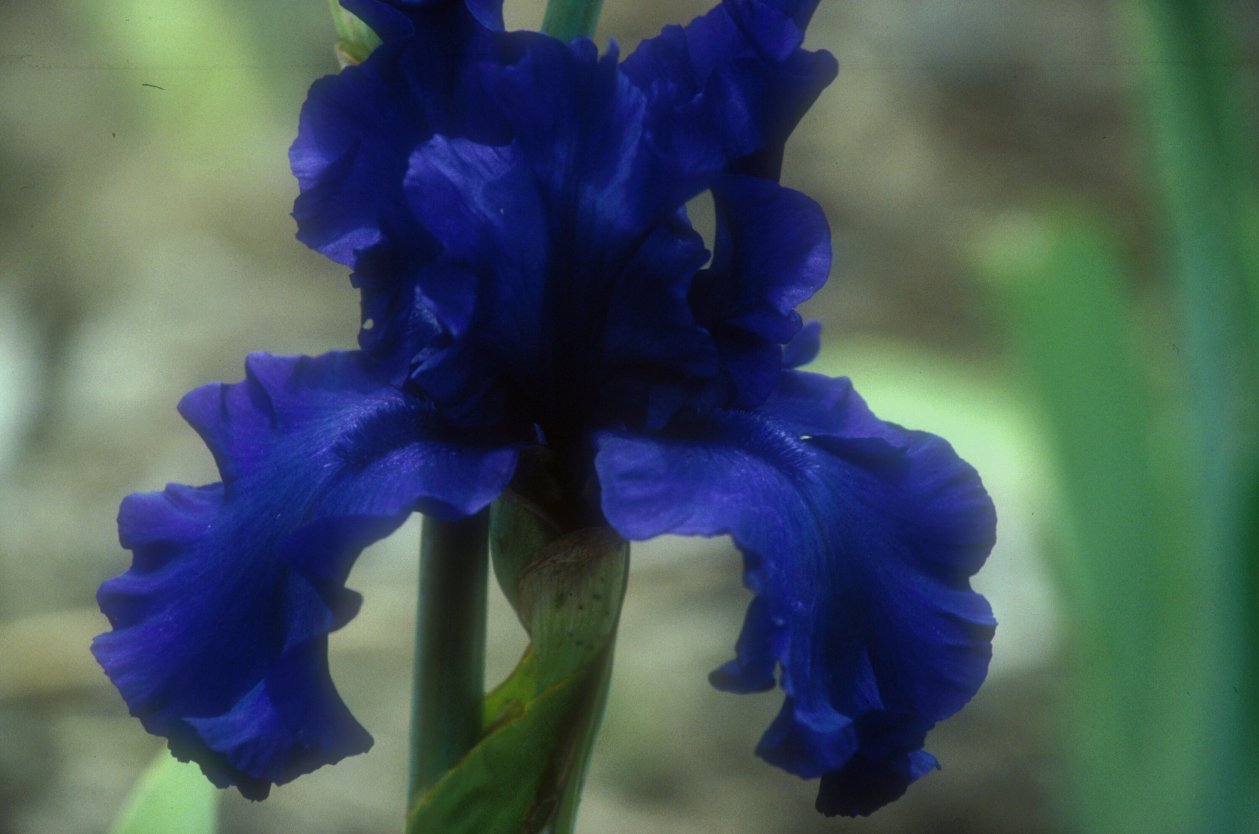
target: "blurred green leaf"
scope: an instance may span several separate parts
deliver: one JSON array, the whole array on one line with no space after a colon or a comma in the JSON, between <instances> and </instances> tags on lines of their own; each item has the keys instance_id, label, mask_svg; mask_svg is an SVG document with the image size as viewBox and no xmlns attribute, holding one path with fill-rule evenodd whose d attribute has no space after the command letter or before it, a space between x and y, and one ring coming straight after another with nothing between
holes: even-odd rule
<instances>
[{"instance_id":1,"label":"blurred green leaf","mask_svg":"<svg viewBox=\"0 0 1259 834\"><path fill-rule=\"evenodd\" d=\"M109 831L113 834L212 834L217 829L218 791L204 776L195 764L179 762L164 748L142 774Z\"/></svg>"},{"instance_id":2,"label":"blurred green leaf","mask_svg":"<svg viewBox=\"0 0 1259 834\"><path fill-rule=\"evenodd\" d=\"M1193 643L1202 676L1193 739L1177 757L1202 773L1190 787L1194 792L1194 827L1199 830L1239 831L1259 828L1259 645L1259 552L1251 535L1254 479L1259 467L1259 229L1256 224L1259 201L1259 154L1255 67L1243 59L1244 6L1228 0L1130 0L1124 5L1127 41L1145 119L1141 131L1163 227L1160 236L1178 303L1177 323L1183 346L1187 409L1186 430L1195 464L1186 474L1195 517L1194 556L1202 592Z\"/></svg>"},{"instance_id":3,"label":"blurred green leaf","mask_svg":"<svg viewBox=\"0 0 1259 834\"><path fill-rule=\"evenodd\" d=\"M519 582L521 577L549 544L561 538L563 532L542 507L509 488L491 506L490 549L495 579L526 630L530 628L529 614L521 610ZM555 500L563 500L556 495Z\"/></svg>"},{"instance_id":4,"label":"blurred green leaf","mask_svg":"<svg viewBox=\"0 0 1259 834\"><path fill-rule=\"evenodd\" d=\"M1149 370L1140 349L1134 301L1124 283L1123 258L1100 218L1083 212L1062 212L1046 216L1017 218L989 231L980 244L976 259L988 280L1025 383L1045 418L1072 527L1057 544L1073 665L1068 748L1073 787L1081 801L1077 828L1090 831L1183 831L1187 828L1195 780L1190 760L1167 749L1193 729L1193 712L1180 713L1185 699L1203 695L1185 636L1199 601L1187 548L1188 522L1181 478L1171 476L1185 457L1174 441L1156 449L1152 438L1161 416L1147 380Z\"/></svg>"}]
</instances>

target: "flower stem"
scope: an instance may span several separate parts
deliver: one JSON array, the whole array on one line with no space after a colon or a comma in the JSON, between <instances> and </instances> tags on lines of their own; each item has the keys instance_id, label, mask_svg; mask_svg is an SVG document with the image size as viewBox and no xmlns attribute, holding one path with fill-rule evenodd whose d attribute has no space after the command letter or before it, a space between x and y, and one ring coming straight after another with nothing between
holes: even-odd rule
<instances>
[{"instance_id":1,"label":"flower stem","mask_svg":"<svg viewBox=\"0 0 1259 834\"><path fill-rule=\"evenodd\" d=\"M549 0L541 30L562 41L569 41L575 38L593 36L601 9L602 0Z\"/></svg>"},{"instance_id":2,"label":"flower stem","mask_svg":"<svg viewBox=\"0 0 1259 834\"><path fill-rule=\"evenodd\" d=\"M466 519L448 522L426 517L422 533L413 692L408 808L413 806L416 800L477 743L481 733L484 674L488 567L488 510Z\"/></svg>"}]
</instances>

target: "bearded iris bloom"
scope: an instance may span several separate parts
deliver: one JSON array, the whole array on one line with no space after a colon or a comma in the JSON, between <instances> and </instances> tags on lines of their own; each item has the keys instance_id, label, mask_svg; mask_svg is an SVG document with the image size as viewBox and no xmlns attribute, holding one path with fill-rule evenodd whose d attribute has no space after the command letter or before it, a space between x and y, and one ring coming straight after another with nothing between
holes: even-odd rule
<instances>
[{"instance_id":1,"label":"bearded iris bloom","mask_svg":"<svg viewBox=\"0 0 1259 834\"><path fill-rule=\"evenodd\" d=\"M92 648L137 718L218 783L259 799L274 785L368 748L372 740L339 698L327 671L327 636L354 617L361 599L344 584L357 554L418 511L448 521L478 513L509 487L526 493L539 467L558 489L567 527L608 526L630 541L666 534L730 536L743 553L746 584L754 594L733 660L711 674L714 685L737 693L783 688L785 703L756 750L768 762L820 784L818 808L829 815L871 813L936 765L923 746L927 731L969 701L986 675L994 624L987 602L968 585L993 545L996 515L976 473L940 438L877 420L848 382L798 370L818 349L818 328L804 325L794 308L824 285L830 266L829 228L818 204L777 181L786 136L837 71L832 57L800 47L816 0L727 0L686 27L669 27L622 62L582 38L567 44L536 32L503 32L500 0L433 2L344 0L384 41L366 61L313 85L290 158L302 190L294 209L301 241L350 268L362 301L361 350L310 357L249 356L245 381L193 390L179 408L213 453L223 482L128 496L119 513L120 539L134 553L130 571L103 584L98 598L113 627ZM687 219L686 203L707 191L716 209L712 254Z\"/></svg>"}]
</instances>

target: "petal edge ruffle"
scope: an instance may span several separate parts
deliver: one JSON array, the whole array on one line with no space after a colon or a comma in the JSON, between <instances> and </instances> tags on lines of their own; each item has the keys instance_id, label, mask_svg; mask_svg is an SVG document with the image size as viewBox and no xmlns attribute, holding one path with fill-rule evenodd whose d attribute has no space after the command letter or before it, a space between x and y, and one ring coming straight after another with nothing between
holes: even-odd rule
<instances>
[{"instance_id":1,"label":"petal edge ruffle","mask_svg":"<svg viewBox=\"0 0 1259 834\"><path fill-rule=\"evenodd\" d=\"M986 601L968 585L993 543L996 516L976 474L942 439L874 419L845 380L833 380L824 405L808 410L798 402L776 409L772 399L764 414L725 411L682 416L658 436L606 431L599 437L597 463L606 518L625 537L636 540L662 534L731 535L745 555L745 582L754 593L736 658L713 674L716 685L737 691L762 690L777 670L788 698L758 747L760 756L805 778L823 777L818 807L829 813L864 814L874 810L856 800L852 785L882 784L888 801L929 769L922 747L927 731L969 701L986 675L995 623ZM815 396L826 391L821 378L787 371L783 383L799 399L812 384ZM809 418L794 427L791 416Z\"/></svg>"},{"instance_id":2,"label":"petal edge ruffle","mask_svg":"<svg viewBox=\"0 0 1259 834\"><path fill-rule=\"evenodd\" d=\"M423 406L389 386L387 375L359 353L333 353L316 358L251 355L245 382L208 386L186 396L180 410L213 450L225 483L201 487L171 485L164 492L129 496L119 509L119 541L134 554L129 572L103 583L97 597L114 630L95 638L92 650L132 710L151 733L166 736L176 756L197 761L215 785L234 785L249 798L263 798L271 786L368 748L372 741L338 697L327 670L327 635L354 617L360 598L343 584L354 560L365 546L394 530L416 508L444 517L459 517L479 510L498 494L513 474L515 451L509 448L483 448L442 435Z\"/></svg>"}]
</instances>

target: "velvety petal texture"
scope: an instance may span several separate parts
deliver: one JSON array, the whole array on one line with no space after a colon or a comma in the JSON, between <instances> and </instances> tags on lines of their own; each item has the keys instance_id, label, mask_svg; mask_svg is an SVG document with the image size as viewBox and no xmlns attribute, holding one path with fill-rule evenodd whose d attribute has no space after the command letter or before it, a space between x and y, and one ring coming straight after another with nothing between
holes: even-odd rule
<instances>
[{"instance_id":1,"label":"velvety petal texture","mask_svg":"<svg viewBox=\"0 0 1259 834\"><path fill-rule=\"evenodd\" d=\"M726 0L687 26L669 26L621 62L616 48L503 29L502 0L342 0L383 39L366 61L313 84L289 156L301 190L293 210L301 241L349 269L361 297L360 351L305 358L250 357L246 381L194 390L180 408L215 456L223 483L128 497L119 512L120 538L133 555L131 570L101 586L99 601L113 627L92 648L137 718L216 781L255 798L300 774L367 748L371 739L347 711L327 674L327 636L353 617L360 600L345 584L358 553L417 510L448 520L478 512L508 485L576 526L609 525L633 540L669 533L732 537L745 555L745 581L754 594L732 661L713 674L713 683L736 692L783 688L786 701L757 748L763 758L801 777L820 778L819 809L828 814L868 814L936 765L922 747L930 727L966 704L986 675L994 623L988 604L968 586L994 543L995 512L976 474L942 439L877 420L847 383L793 370L818 354L819 327L804 324L796 308L824 285L832 263L829 227L817 202L778 182L785 141L837 68L831 55L801 48L817 0ZM711 253L689 219L688 203L706 193L712 197L717 227ZM519 453L528 461L546 476L513 478Z\"/></svg>"},{"instance_id":2,"label":"velvety petal texture","mask_svg":"<svg viewBox=\"0 0 1259 834\"><path fill-rule=\"evenodd\" d=\"M785 142L800 118L837 72L837 65L830 53L803 51L804 28L816 4L815 0L727 0L686 26L667 26L659 36L645 41L625 62L624 72L647 93L662 117L703 126L699 129L719 138L732 170L777 179Z\"/></svg>"},{"instance_id":3,"label":"velvety petal texture","mask_svg":"<svg viewBox=\"0 0 1259 834\"><path fill-rule=\"evenodd\" d=\"M567 45L541 36L523 40L520 60L497 70L496 103L514 138L505 146L437 136L414 151L405 185L415 218L444 250L416 280L451 340L421 357L412 379L448 411L487 422L523 414L553 433L575 418L588 422L607 418L605 405L636 384L646 367L654 379L670 367L678 377L715 375L719 359L709 334L695 320L688 295L692 278L709 257L700 239L679 214L679 206L717 177L722 162L712 143L689 144L677 137L658 146L648 139L669 129L650 122L644 96L620 74L615 54L599 57L587 41ZM498 377L494 401L484 400L487 372Z\"/></svg>"},{"instance_id":4,"label":"velvety petal texture","mask_svg":"<svg viewBox=\"0 0 1259 834\"><path fill-rule=\"evenodd\" d=\"M846 382L786 372L787 402L771 402L759 413L732 411L687 414L654 436L609 431L600 436L597 460L606 518L623 535L637 540L665 533L731 536L745 554L745 582L754 593L735 659L712 674L716 686L740 692L766 690L778 680L788 697L757 749L766 760L805 778L823 777L817 806L826 813L867 814L898 795L935 762L921 750L927 730L965 705L985 678L995 624L989 606L968 584L994 543L996 513L976 474L941 438L878 421Z\"/></svg>"},{"instance_id":5,"label":"velvety petal texture","mask_svg":"<svg viewBox=\"0 0 1259 834\"><path fill-rule=\"evenodd\" d=\"M548 431L567 434L613 418L642 423L655 421L701 389L709 399L735 395L748 406L766 398L776 385L783 347L802 326L794 307L824 284L830 264L829 228L815 202L770 180L725 172L726 160L710 132L691 135L623 75L612 54L600 58L585 41L566 46L546 37L520 38L520 59L482 75L514 140L504 145L436 135L413 152L405 184L413 217L442 250L415 279L448 339L420 355L411 379L459 419L491 424L522 414ZM706 188L713 193L719 226L712 265L704 270L708 254L679 206Z\"/></svg>"},{"instance_id":6,"label":"velvety petal texture","mask_svg":"<svg viewBox=\"0 0 1259 834\"><path fill-rule=\"evenodd\" d=\"M743 175L725 175L712 188L716 220L716 239L712 266L697 275L690 300L721 353L736 400L745 407L760 404L779 384L779 373L784 361L782 346L792 341L800 331L803 323L795 308L814 294L827 280L831 261L830 230L821 208L807 196L766 180Z\"/></svg>"},{"instance_id":7,"label":"velvety petal texture","mask_svg":"<svg viewBox=\"0 0 1259 834\"><path fill-rule=\"evenodd\" d=\"M129 496L119 511L120 540L135 555L130 571L103 584L97 597L114 630L96 639L92 650L131 708L151 732L169 737L175 755L197 761L217 785L235 784L247 797L264 797L271 786L370 747L371 739L340 701L327 672L327 635L355 616L360 599L344 585L353 560L366 545L391 532L416 508L444 517L461 517L482 508L498 494L513 474L515 451L482 447L442 435L430 412L385 383L380 372L360 354L333 354L311 359L252 355L243 383L202 387L186 396L179 408L213 452L224 482L204 487L169 486L164 492Z\"/></svg>"},{"instance_id":8,"label":"velvety petal texture","mask_svg":"<svg viewBox=\"0 0 1259 834\"><path fill-rule=\"evenodd\" d=\"M302 191L294 206L299 240L353 270L353 283L362 290L363 329L360 335L362 346L370 351L418 350L435 336L412 279L418 269L437 255L438 245L415 223L402 187L411 152L438 132L453 132L482 139L504 139L502 122L482 103L487 95L478 78L480 64L502 62L511 50L511 42L501 31L501 2L452 1L417 4L371 0L346 0L345 6L363 18L385 41L365 62L314 82L301 114L298 136L290 150L290 161Z\"/></svg>"}]
</instances>

